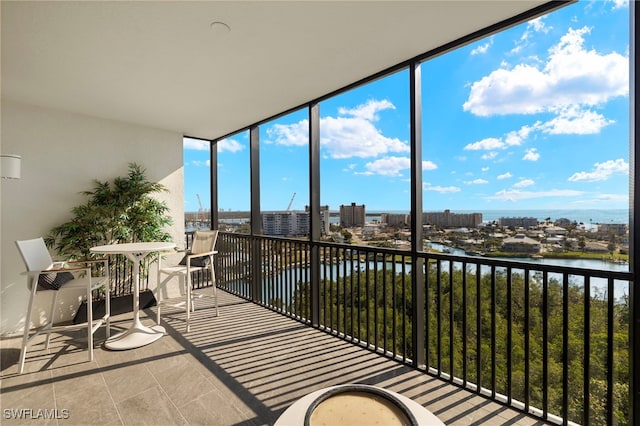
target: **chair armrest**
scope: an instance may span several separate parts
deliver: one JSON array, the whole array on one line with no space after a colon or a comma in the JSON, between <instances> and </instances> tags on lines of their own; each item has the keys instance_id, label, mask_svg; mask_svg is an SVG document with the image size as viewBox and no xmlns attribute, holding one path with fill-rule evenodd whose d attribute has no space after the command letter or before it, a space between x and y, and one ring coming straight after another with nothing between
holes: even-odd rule
<instances>
[{"instance_id":1,"label":"chair armrest","mask_svg":"<svg viewBox=\"0 0 640 426\"><path fill-rule=\"evenodd\" d=\"M102 257L104 258L91 258L67 261L66 263L70 264L85 263L95 263L104 262L108 260L106 257Z\"/></svg>"},{"instance_id":2,"label":"chair armrest","mask_svg":"<svg viewBox=\"0 0 640 426\"><path fill-rule=\"evenodd\" d=\"M211 251L207 252L204 252L188 254L187 257L188 258L190 259L196 257L201 257L210 255L214 255L218 253L218 251Z\"/></svg>"},{"instance_id":3,"label":"chair armrest","mask_svg":"<svg viewBox=\"0 0 640 426\"><path fill-rule=\"evenodd\" d=\"M27 271L22 274L25 275L34 276L36 275L52 273L65 272L83 271L90 270L90 268L86 267L71 267L69 268L56 268L43 270L33 271Z\"/></svg>"}]
</instances>

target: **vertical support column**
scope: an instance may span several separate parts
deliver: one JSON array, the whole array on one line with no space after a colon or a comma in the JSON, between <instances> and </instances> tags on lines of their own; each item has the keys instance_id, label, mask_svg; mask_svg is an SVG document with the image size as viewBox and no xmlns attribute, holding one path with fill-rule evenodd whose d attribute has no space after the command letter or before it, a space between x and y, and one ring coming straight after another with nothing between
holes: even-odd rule
<instances>
[{"instance_id":1,"label":"vertical support column","mask_svg":"<svg viewBox=\"0 0 640 426\"><path fill-rule=\"evenodd\" d=\"M422 118L421 95L421 65L418 61L410 64L410 124L411 132L410 136L411 154L411 233L412 237L411 248L413 265L412 272L412 296L413 310L412 328L413 366L417 368L425 363L424 349L425 345L425 328L424 315L425 301L424 258L417 255L423 248L422 223L422 209L423 205L422 190Z\"/></svg>"},{"instance_id":2,"label":"vertical support column","mask_svg":"<svg viewBox=\"0 0 640 426\"><path fill-rule=\"evenodd\" d=\"M259 146L259 127L255 125L250 128L250 178L251 210L250 214L251 220L251 266L252 288L252 301L259 303L263 302L262 297L262 270L261 265L262 253L260 241L253 236L261 234L261 217L260 194L260 169Z\"/></svg>"},{"instance_id":3,"label":"vertical support column","mask_svg":"<svg viewBox=\"0 0 640 426\"><path fill-rule=\"evenodd\" d=\"M320 240L321 230L320 199L320 114L318 103L309 104L309 165L310 205L311 226L310 231L310 281L311 285L310 294L311 321L313 326L318 326L320 321L320 258L319 247L316 243Z\"/></svg>"},{"instance_id":4,"label":"vertical support column","mask_svg":"<svg viewBox=\"0 0 640 426\"><path fill-rule=\"evenodd\" d=\"M217 144L210 140L210 229L215 230L219 228L219 211L218 188L218 177Z\"/></svg>"},{"instance_id":5,"label":"vertical support column","mask_svg":"<svg viewBox=\"0 0 640 426\"><path fill-rule=\"evenodd\" d=\"M638 282L638 266L637 257L640 253L640 243L636 225L640 224L640 188L638 184L640 180L640 151L638 141L638 136L640 129L638 122L638 111L636 107L636 102L640 97L635 71L638 69L637 42L640 32L637 26L637 19L640 15L636 2L632 1L629 5L630 11L630 97L629 101L630 115L630 214L629 222L630 228L630 270L634 277L630 285L629 303L630 307L630 322L629 326L630 350L629 358L630 380L630 400L631 408L629 425L640 425L640 288Z\"/></svg>"}]
</instances>

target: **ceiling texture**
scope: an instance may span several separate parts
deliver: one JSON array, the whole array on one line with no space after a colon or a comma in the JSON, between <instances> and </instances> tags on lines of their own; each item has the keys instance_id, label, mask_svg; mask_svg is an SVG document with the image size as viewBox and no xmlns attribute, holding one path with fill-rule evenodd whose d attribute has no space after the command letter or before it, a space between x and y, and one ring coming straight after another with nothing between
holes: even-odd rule
<instances>
[{"instance_id":1,"label":"ceiling texture","mask_svg":"<svg viewBox=\"0 0 640 426\"><path fill-rule=\"evenodd\" d=\"M487 1L76 1L1 1L1 92L3 98L24 103L179 132L185 135L207 139L214 139L304 104L407 60L411 59L465 36L547 3L543 1L516 0Z\"/></svg>"}]
</instances>

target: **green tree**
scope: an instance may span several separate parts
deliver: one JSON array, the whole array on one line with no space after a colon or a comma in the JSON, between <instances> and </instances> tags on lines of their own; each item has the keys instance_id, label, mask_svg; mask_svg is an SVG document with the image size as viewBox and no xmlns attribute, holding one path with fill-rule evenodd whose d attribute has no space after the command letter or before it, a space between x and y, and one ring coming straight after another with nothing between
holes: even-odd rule
<instances>
[{"instance_id":1,"label":"green tree","mask_svg":"<svg viewBox=\"0 0 640 426\"><path fill-rule=\"evenodd\" d=\"M159 183L147 181L143 167L131 162L127 177L117 177L111 182L101 182L95 179L93 190L82 193L89 198L85 203L72 209L73 217L68 221L53 228L44 240L48 246L54 248L61 255L72 258L90 258L90 248L97 245L142 241L170 241L170 235L164 230L173 222L168 213L168 206L151 195L167 189Z\"/></svg>"}]
</instances>

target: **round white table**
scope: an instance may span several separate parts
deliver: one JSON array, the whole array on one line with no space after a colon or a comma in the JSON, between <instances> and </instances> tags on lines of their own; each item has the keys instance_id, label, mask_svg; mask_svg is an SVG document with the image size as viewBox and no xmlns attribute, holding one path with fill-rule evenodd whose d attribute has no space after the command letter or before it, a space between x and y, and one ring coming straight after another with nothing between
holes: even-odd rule
<instances>
[{"instance_id":1,"label":"round white table","mask_svg":"<svg viewBox=\"0 0 640 426\"><path fill-rule=\"evenodd\" d=\"M112 350L122 350L131 349L147 345L157 340L163 336L165 332L164 327L157 325L149 327L143 325L140 320L139 315L139 296L140 280L139 273L140 261L148 254L154 252L158 252L171 250L177 246L172 242L138 242L136 243L126 243L97 246L90 249L91 252L107 255L122 254L131 260L133 264L133 282L134 286L133 297L133 322L129 329L113 336L106 340L105 347Z\"/></svg>"},{"instance_id":2,"label":"round white table","mask_svg":"<svg viewBox=\"0 0 640 426\"><path fill-rule=\"evenodd\" d=\"M353 384L345 384L325 388L312 392L302 397L296 401L284 411L273 426L298 426L303 425L307 411L313 402L325 393L343 388L352 388ZM365 385L357 385L355 386L371 387L391 395L401 401L413 415L420 426L446 426L441 420L423 406L408 398L395 392L378 387Z\"/></svg>"}]
</instances>

